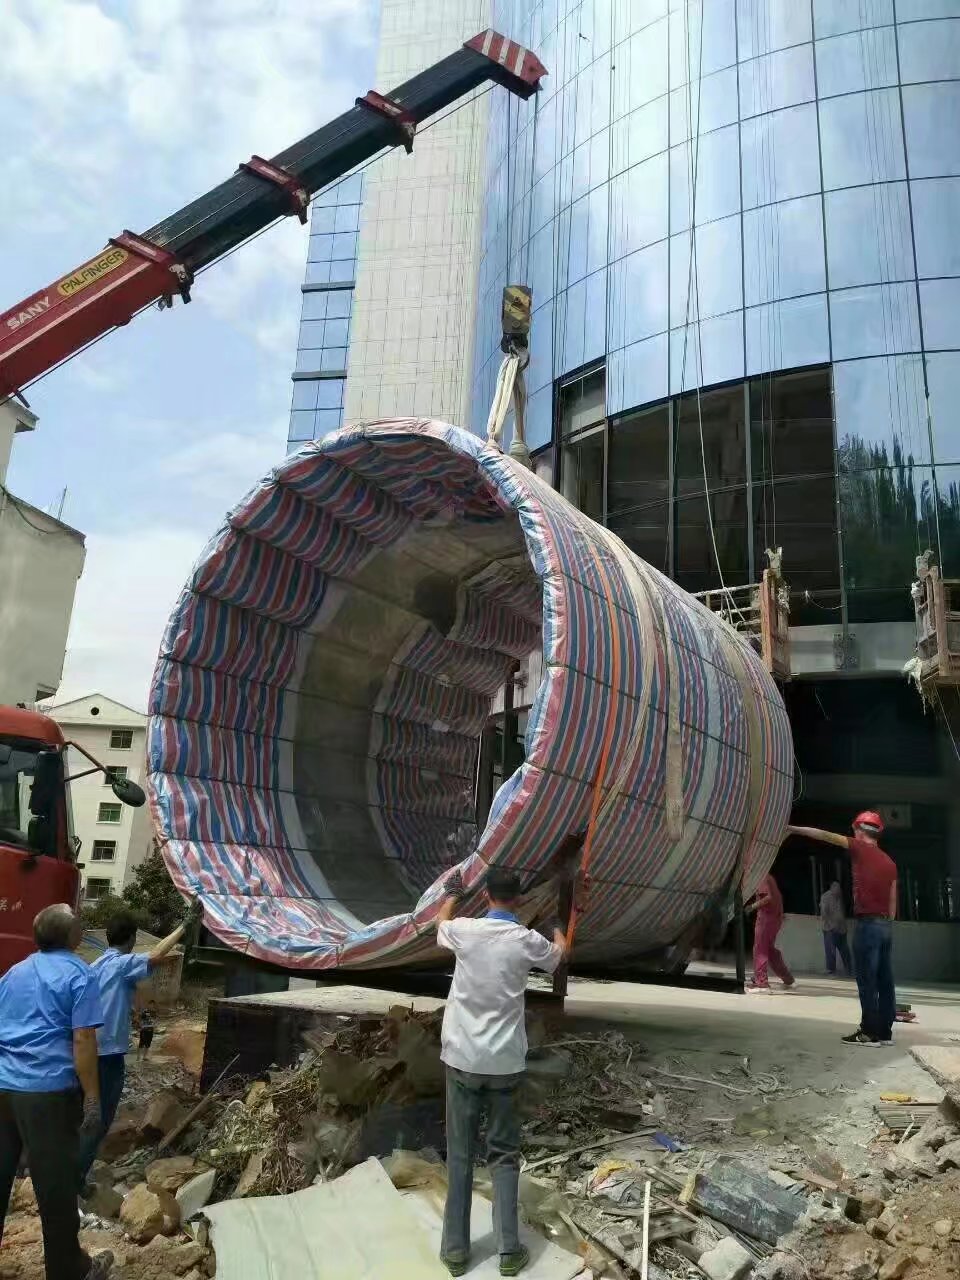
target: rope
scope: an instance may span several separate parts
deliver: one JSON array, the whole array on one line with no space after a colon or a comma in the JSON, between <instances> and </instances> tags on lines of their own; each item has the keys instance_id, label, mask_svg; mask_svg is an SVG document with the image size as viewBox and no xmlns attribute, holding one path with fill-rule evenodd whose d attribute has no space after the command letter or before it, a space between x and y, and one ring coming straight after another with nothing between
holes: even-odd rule
<instances>
[{"instance_id":1,"label":"rope","mask_svg":"<svg viewBox=\"0 0 960 1280\"><path fill-rule=\"evenodd\" d=\"M533 471L533 463L525 439L525 418L527 398L524 373L529 360L529 355L511 351L506 354L498 372L496 384L487 424L487 442L502 453L502 434L505 421L512 403L514 411L514 433L508 452L509 456L529 470Z\"/></svg>"}]
</instances>

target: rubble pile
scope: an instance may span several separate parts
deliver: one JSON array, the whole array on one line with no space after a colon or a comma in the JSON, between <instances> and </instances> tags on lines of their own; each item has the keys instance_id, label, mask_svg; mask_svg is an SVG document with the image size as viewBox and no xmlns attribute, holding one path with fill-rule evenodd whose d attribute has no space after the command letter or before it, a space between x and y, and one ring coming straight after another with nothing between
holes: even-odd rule
<instances>
[{"instance_id":1,"label":"rubble pile","mask_svg":"<svg viewBox=\"0 0 960 1280\"><path fill-rule=\"evenodd\" d=\"M835 1157L756 1125L792 1092L777 1074L753 1071L747 1058L717 1056L709 1068L651 1054L619 1033L552 1038L535 1022L522 1101L521 1208L525 1222L589 1275L657 1280L940 1280L960 1274L960 1074L943 1055L925 1065L947 1092L942 1101L887 1094L877 1104L877 1128L848 1172ZM420 1195L441 1213L445 1190L440 1012L418 1013L398 1004L384 1017L337 1017L328 1027L304 1033L305 1048L294 1068L268 1070L260 1079L225 1077L202 1099L175 1084L132 1089L91 1173L83 1236L86 1248L112 1248L119 1280L202 1280L216 1273L206 1206L342 1186L343 1175L374 1164L403 1197ZM39 1231L29 1179L15 1186L5 1244L16 1245L20 1280L42 1276ZM475 1190L489 1199L489 1177L478 1168Z\"/></svg>"}]
</instances>

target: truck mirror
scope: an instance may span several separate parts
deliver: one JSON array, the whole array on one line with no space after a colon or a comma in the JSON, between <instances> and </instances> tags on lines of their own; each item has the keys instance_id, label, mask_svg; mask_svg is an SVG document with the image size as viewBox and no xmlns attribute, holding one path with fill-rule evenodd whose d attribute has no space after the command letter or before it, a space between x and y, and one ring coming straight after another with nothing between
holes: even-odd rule
<instances>
[{"instance_id":1,"label":"truck mirror","mask_svg":"<svg viewBox=\"0 0 960 1280\"><path fill-rule=\"evenodd\" d=\"M112 778L111 784L114 795L123 803L132 807L140 807L144 805L146 798L145 793L139 785L129 779L121 778Z\"/></svg>"}]
</instances>

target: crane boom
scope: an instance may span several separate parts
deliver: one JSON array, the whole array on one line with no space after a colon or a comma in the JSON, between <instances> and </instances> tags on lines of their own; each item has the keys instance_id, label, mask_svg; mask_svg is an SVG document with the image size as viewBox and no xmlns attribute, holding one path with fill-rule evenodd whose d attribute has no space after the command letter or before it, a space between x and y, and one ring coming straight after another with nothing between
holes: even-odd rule
<instances>
[{"instance_id":1,"label":"crane boom","mask_svg":"<svg viewBox=\"0 0 960 1280\"><path fill-rule=\"evenodd\" d=\"M487 81L497 82L524 99L535 93L546 70L533 53L489 28L465 43L460 49L402 84L386 97L371 90L351 109L272 158L251 157L231 177L141 235L126 230L110 240L102 252L0 315L0 399L17 391L112 328L126 323L143 307L156 300L171 306L175 294L188 301L194 275L284 214L295 214L306 223L309 197L383 149L401 145L411 151L417 125Z\"/></svg>"}]
</instances>

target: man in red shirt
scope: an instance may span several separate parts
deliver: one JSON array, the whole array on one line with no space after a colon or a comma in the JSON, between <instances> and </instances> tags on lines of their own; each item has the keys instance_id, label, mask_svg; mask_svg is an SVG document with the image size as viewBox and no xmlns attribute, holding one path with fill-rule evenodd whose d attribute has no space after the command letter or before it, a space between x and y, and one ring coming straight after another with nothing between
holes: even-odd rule
<instances>
[{"instance_id":1,"label":"man in red shirt","mask_svg":"<svg viewBox=\"0 0 960 1280\"><path fill-rule=\"evenodd\" d=\"M786 832L847 849L851 860L853 887L854 913L857 921L853 947L854 965L861 1005L861 1023L857 1031L843 1038L845 1043L874 1047L892 1045L892 1029L896 1011L895 989L892 962L892 922L896 917L897 895L897 871L895 863L879 846L878 840L884 829L882 818L872 810L858 814L853 823L853 836L847 836L812 828L788 827Z\"/></svg>"},{"instance_id":2,"label":"man in red shirt","mask_svg":"<svg viewBox=\"0 0 960 1280\"><path fill-rule=\"evenodd\" d=\"M747 910L757 912L754 936L754 978L752 986L747 989L752 992L769 992L768 965L788 989L796 983L775 941L782 927L784 914L782 896L773 874L767 874L761 882Z\"/></svg>"}]
</instances>

